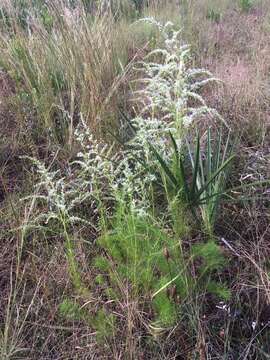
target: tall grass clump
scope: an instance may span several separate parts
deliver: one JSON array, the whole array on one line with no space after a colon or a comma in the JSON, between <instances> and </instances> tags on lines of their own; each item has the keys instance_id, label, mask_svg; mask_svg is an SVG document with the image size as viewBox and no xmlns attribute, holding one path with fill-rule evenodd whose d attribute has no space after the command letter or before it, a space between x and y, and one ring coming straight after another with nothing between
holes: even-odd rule
<instances>
[{"instance_id":1,"label":"tall grass clump","mask_svg":"<svg viewBox=\"0 0 270 360\"><path fill-rule=\"evenodd\" d=\"M18 114L18 121L23 130L28 127L30 136L34 137L35 142L39 143L42 137L52 142L71 145L75 129L81 112L90 129L99 131L103 125L100 120L107 115L109 125L117 120L110 114L117 114L118 96L115 91L127 76L123 69L130 60L128 55L129 49L133 47L132 36L128 38L119 46L123 34L124 20L118 27L113 15L109 9L103 11L96 9L98 16L91 17L81 2L77 2L75 7L65 2L49 2L45 5L47 17L50 21L50 27L44 20L44 12L36 11L34 7L27 8L27 26L21 26L17 17L17 9L15 5L3 6L2 12L6 14L8 20L3 23L3 30L1 34L2 66L16 82L16 95L17 106L20 110Z\"/></svg>"}]
</instances>

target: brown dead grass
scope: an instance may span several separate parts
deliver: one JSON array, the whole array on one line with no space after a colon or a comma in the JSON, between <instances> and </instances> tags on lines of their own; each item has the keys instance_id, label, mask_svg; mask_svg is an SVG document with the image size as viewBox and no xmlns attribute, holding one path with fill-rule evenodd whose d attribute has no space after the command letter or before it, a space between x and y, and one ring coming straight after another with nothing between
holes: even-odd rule
<instances>
[{"instance_id":1,"label":"brown dead grass","mask_svg":"<svg viewBox=\"0 0 270 360\"><path fill-rule=\"evenodd\" d=\"M214 23L203 33L200 45L204 47L202 50L205 55L201 59L202 66L211 70L219 79L223 81L223 86L221 86L209 95L209 99L212 103L230 122L231 126L241 133L244 140L251 145L258 144L262 142L266 139L270 129L270 120L269 115L270 105L268 100L269 96L270 47L268 39L268 33L264 27L267 21L266 14L258 10L254 10L251 14L241 14L235 11L229 11L225 14L219 24Z\"/></svg>"}]
</instances>

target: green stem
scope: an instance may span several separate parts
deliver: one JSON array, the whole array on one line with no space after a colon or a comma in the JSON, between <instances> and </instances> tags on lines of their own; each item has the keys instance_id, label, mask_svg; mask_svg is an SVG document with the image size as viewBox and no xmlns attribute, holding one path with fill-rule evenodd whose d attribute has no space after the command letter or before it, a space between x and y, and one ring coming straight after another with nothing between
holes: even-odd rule
<instances>
[{"instance_id":1,"label":"green stem","mask_svg":"<svg viewBox=\"0 0 270 360\"><path fill-rule=\"evenodd\" d=\"M74 246L73 242L68 233L67 228L67 224L66 217L63 213L60 216L61 223L63 227L64 234L66 245L66 253L69 269L70 276L73 284L76 289L80 292L82 292L83 288L81 277L78 269L78 265L75 258L74 250Z\"/></svg>"}]
</instances>

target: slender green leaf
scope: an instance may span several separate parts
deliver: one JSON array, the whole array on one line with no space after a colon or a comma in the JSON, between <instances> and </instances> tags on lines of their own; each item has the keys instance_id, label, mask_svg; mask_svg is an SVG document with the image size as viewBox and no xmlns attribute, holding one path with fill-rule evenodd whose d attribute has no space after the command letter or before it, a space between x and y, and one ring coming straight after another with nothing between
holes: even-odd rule
<instances>
[{"instance_id":1,"label":"slender green leaf","mask_svg":"<svg viewBox=\"0 0 270 360\"><path fill-rule=\"evenodd\" d=\"M149 146L151 150L154 154L156 158L159 162L163 170L171 182L176 188L178 184L177 181L177 180L174 175L171 171L165 160L164 160L155 148L150 142L149 145Z\"/></svg>"}]
</instances>

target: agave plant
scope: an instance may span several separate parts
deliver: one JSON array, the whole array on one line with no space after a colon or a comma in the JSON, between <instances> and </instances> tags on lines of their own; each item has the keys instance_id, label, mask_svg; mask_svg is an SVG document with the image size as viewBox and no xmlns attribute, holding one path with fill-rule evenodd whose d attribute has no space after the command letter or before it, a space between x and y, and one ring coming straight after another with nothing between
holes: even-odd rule
<instances>
[{"instance_id":1,"label":"agave plant","mask_svg":"<svg viewBox=\"0 0 270 360\"><path fill-rule=\"evenodd\" d=\"M231 163L234 158L230 144L230 135L228 135L224 146L222 149L222 133L221 131L216 134L216 139L214 142L210 127L207 132L207 139L205 153L201 152L199 135L197 138L196 155L192 155L191 147L188 145L189 153L189 157L193 172L193 182L196 182L195 188L196 194L195 199L200 209L204 226L204 228L208 234L212 235L220 201L226 190L226 182Z\"/></svg>"},{"instance_id":2,"label":"agave plant","mask_svg":"<svg viewBox=\"0 0 270 360\"><path fill-rule=\"evenodd\" d=\"M149 143L150 148L159 165L159 172L163 181L163 186L165 189L169 202L177 200L181 207L189 208L195 219L198 220L198 208L200 211L205 230L212 235L219 202L226 189L226 179L228 174L229 166L234 158L229 145L229 135L223 149L222 148L222 136L221 131L218 135L214 145L213 143L210 127L207 132L207 142L205 152L202 149L200 137L198 134L194 151L192 151L191 145L187 143L188 153L188 159L184 158L183 150L177 144L175 137L171 133L170 135L173 152L170 160L165 159L159 151L153 145ZM149 170L156 171L153 167Z\"/></svg>"}]
</instances>

